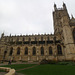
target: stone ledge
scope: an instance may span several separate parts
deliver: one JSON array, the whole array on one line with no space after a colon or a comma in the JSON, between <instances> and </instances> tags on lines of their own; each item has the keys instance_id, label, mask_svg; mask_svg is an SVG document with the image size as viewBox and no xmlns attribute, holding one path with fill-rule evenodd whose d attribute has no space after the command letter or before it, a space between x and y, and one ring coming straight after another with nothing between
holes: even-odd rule
<instances>
[{"instance_id":1,"label":"stone ledge","mask_svg":"<svg viewBox=\"0 0 75 75\"><path fill-rule=\"evenodd\" d=\"M5 67L0 67L0 70L5 70L3 71L9 72L4 75L15 75L15 69L13 69Z\"/></svg>"},{"instance_id":2,"label":"stone ledge","mask_svg":"<svg viewBox=\"0 0 75 75\"><path fill-rule=\"evenodd\" d=\"M15 69L10 69L10 71L6 74L4 75L15 75Z\"/></svg>"}]
</instances>

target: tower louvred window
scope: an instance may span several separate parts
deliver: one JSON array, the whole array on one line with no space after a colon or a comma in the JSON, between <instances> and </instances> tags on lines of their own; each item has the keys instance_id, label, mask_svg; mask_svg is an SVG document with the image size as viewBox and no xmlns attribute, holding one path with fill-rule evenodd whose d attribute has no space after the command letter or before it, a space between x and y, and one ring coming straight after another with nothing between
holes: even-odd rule
<instances>
[{"instance_id":1,"label":"tower louvred window","mask_svg":"<svg viewBox=\"0 0 75 75\"><path fill-rule=\"evenodd\" d=\"M74 44L75 42L75 27L73 30L73 34Z\"/></svg>"}]
</instances>

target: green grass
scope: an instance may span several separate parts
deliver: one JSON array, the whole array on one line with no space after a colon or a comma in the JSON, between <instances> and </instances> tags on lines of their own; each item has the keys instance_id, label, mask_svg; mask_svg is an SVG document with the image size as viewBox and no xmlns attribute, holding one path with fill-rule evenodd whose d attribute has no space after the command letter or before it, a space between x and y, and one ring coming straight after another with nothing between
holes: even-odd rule
<instances>
[{"instance_id":1,"label":"green grass","mask_svg":"<svg viewBox=\"0 0 75 75\"><path fill-rule=\"evenodd\" d=\"M63 65L53 65L47 64L49 65L40 65L35 67L31 69L28 69L20 71L18 72L25 73L27 75L74 75L75 73L75 66L71 66Z\"/></svg>"},{"instance_id":2,"label":"green grass","mask_svg":"<svg viewBox=\"0 0 75 75\"><path fill-rule=\"evenodd\" d=\"M0 70L0 72L6 72L4 70Z\"/></svg>"},{"instance_id":3,"label":"green grass","mask_svg":"<svg viewBox=\"0 0 75 75\"><path fill-rule=\"evenodd\" d=\"M19 71L16 71L27 75L74 75L75 73L75 66L71 65L56 65L52 64L54 65L48 64L44 65L39 65L32 68ZM32 64L18 64L16 65L7 65L7 67L16 68L14 69L19 69L22 68L20 69L33 66Z\"/></svg>"}]
</instances>

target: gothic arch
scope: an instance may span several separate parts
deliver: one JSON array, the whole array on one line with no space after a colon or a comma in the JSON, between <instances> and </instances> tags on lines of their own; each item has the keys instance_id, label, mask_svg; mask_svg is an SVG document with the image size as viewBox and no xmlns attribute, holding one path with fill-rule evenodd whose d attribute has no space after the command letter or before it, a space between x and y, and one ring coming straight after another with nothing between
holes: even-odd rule
<instances>
[{"instance_id":1,"label":"gothic arch","mask_svg":"<svg viewBox=\"0 0 75 75\"><path fill-rule=\"evenodd\" d=\"M17 55L20 55L20 47L18 47L17 50Z\"/></svg>"},{"instance_id":2,"label":"gothic arch","mask_svg":"<svg viewBox=\"0 0 75 75\"><path fill-rule=\"evenodd\" d=\"M49 55L52 55L52 47L50 45L49 50Z\"/></svg>"},{"instance_id":3,"label":"gothic arch","mask_svg":"<svg viewBox=\"0 0 75 75\"><path fill-rule=\"evenodd\" d=\"M37 48L33 47L33 55L36 55L36 49Z\"/></svg>"},{"instance_id":4,"label":"gothic arch","mask_svg":"<svg viewBox=\"0 0 75 75\"><path fill-rule=\"evenodd\" d=\"M50 40L49 36L47 37L48 41Z\"/></svg>"},{"instance_id":5,"label":"gothic arch","mask_svg":"<svg viewBox=\"0 0 75 75\"><path fill-rule=\"evenodd\" d=\"M35 41L37 41L37 38L35 36Z\"/></svg>"},{"instance_id":6,"label":"gothic arch","mask_svg":"<svg viewBox=\"0 0 75 75\"><path fill-rule=\"evenodd\" d=\"M11 42L13 42L13 38L11 38Z\"/></svg>"},{"instance_id":7,"label":"gothic arch","mask_svg":"<svg viewBox=\"0 0 75 75\"><path fill-rule=\"evenodd\" d=\"M41 55L44 55L44 47L41 47Z\"/></svg>"},{"instance_id":8,"label":"gothic arch","mask_svg":"<svg viewBox=\"0 0 75 75\"><path fill-rule=\"evenodd\" d=\"M7 53L6 49L4 52L4 56L3 59L5 59Z\"/></svg>"},{"instance_id":9,"label":"gothic arch","mask_svg":"<svg viewBox=\"0 0 75 75\"><path fill-rule=\"evenodd\" d=\"M43 37L41 37L41 41L43 41Z\"/></svg>"},{"instance_id":10,"label":"gothic arch","mask_svg":"<svg viewBox=\"0 0 75 75\"><path fill-rule=\"evenodd\" d=\"M0 55L1 53L1 48L0 50Z\"/></svg>"},{"instance_id":11,"label":"gothic arch","mask_svg":"<svg viewBox=\"0 0 75 75\"><path fill-rule=\"evenodd\" d=\"M23 41L24 43L25 39L23 36Z\"/></svg>"},{"instance_id":12,"label":"gothic arch","mask_svg":"<svg viewBox=\"0 0 75 75\"><path fill-rule=\"evenodd\" d=\"M12 56L13 50L13 46L12 48L11 46L9 55Z\"/></svg>"},{"instance_id":13,"label":"gothic arch","mask_svg":"<svg viewBox=\"0 0 75 75\"><path fill-rule=\"evenodd\" d=\"M28 55L28 47L26 47L25 50L25 55Z\"/></svg>"},{"instance_id":14,"label":"gothic arch","mask_svg":"<svg viewBox=\"0 0 75 75\"><path fill-rule=\"evenodd\" d=\"M62 55L62 49L61 45L57 45L57 51L58 55Z\"/></svg>"},{"instance_id":15,"label":"gothic arch","mask_svg":"<svg viewBox=\"0 0 75 75\"><path fill-rule=\"evenodd\" d=\"M74 27L72 34L73 32L73 38L75 44L75 29Z\"/></svg>"}]
</instances>

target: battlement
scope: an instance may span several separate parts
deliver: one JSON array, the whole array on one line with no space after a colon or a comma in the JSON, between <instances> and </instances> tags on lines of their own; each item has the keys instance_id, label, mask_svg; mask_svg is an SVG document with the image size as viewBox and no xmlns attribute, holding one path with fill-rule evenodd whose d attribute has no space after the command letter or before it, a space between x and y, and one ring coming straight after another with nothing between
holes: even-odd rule
<instances>
[{"instance_id":1,"label":"battlement","mask_svg":"<svg viewBox=\"0 0 75 75\"><path fill-rule=\"evenodd\" d=\"M54 4L54 9L55 11L60 10L67 10L66 5L67 4L63 3L63 7L61 8L57 8L56 4Z\"/></svg>"},{"instance_id":2,"label":"battlement","mask_svg":"<svg viewBox=\"0 0 75 75\"><path fill-rule=\"evenodd\" d=\"M49 43L53 43L56 39L57 43L60 43L60 37L55 36L52 34L40 34L42 35L38 34L40 35L27 35L13 36L3 36L1 39L1 41L9 44L31 44L29 43L33 44L37 44L38 41L39 43L40 44L45 44L45 42Z\"/></svg>"}]
</instances>

